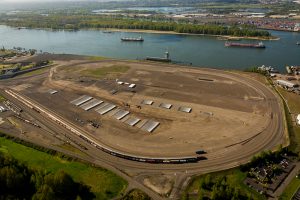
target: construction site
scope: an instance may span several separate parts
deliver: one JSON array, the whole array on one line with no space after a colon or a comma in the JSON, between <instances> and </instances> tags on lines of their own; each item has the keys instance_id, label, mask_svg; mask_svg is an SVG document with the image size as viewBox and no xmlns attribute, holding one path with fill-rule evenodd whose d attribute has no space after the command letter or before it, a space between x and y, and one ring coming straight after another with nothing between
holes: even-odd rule
<instances>
[{"instance_id":1,"label":"construction site","mask_svg":"<svg viewBox=\"0 0 300 200\"><path fill-rule=\"evenodd\" d=\"M36 83L12 85L10 88L28 97L88 132L90 137L110 148L125 153L150 157L182 157L193 156L198 149L204 149L208 156L217 152L234 150L234 145L244 143L264 132L278 113L275 113L269 105L265 94L255 86L256 82L245 79L239 75L216 70L183 68L171 66L160 66L156 64L144 64L116 61L105 61L93 63L83 63L79 61L64 62L60 61L56 66L52 67L48 77L44 79L36 79Z\"/></svg>"},{"instance_id":2,"label":"construction site","mask_svg":"<svg viewBox=\"0 0 300 200\"><path fill-rule=\"evenodd\" d=\"M282 102L275 92L255 76L240 72L234 72L203 68L195 68L151 62L112 60L105 60L96 61L73 59L67 60L59 59L54 61L52 66L36 74L17 77L1 82L1 96L0 131L9 132L23 139L51 148L55 149L62 144L68 144L87 154L92 158L98 160L109 169L116 167L127 174L136 175L142 170L156 174L163 174L169 177L171 173L185 171L182 177L234 167L249 161L253 155L263 150L271 150L288 142ZM176 178L175 185L184 183ZM174 190L171 195L175 195L180 191Z\"/></svg>"}]
</instances>

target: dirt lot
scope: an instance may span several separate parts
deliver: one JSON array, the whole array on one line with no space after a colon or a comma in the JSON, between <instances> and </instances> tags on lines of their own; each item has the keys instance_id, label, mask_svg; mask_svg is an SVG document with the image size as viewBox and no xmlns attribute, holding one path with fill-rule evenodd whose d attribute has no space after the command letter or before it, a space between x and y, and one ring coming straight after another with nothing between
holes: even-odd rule
<instances>
[{"instance_id":1,"label":"dirt lot","mask_svg":"<svg viewBox=\"0 0 300 200\"><path fill-rule=\"evenodd\" d=\"M255 136L265 129L271 118L271 111L263 94L255 88L255 84L243 81L243 75L211 69L199 69L171 66L155 63L147 63L112 61L65 61L61 60L55 62L59 65L51 69L48 78L33 81L31 85L24 83L18 86L18 90L73 122L87 130L92 136L108 146L124 152L147 156L181 156L194 155L196 150L203 149L209 152L234 150L234 145ZM130 111L130 115L143 120L151 119L160 122L160 126L151 133L142 130L138 127L141 122L132 127L122 122L128 119L127 117L120 121L112 117L110 113L103 115L98 114L94 110L86 111L69 103L84 94L116 105L120 108ZM192 113L185 113L177 111L180 106L192 107ZM136 84L136 88L131 89L126 85L118 85L116 80ZM174 105L170 110L158 107L160 103L169 103ZM87 120L92 120L101 124L101 128L95 128L88 124ZM142 105L141 101L146 99L154 101L153 105ZM50 88L60 91L52 96L47 92ZM89 76L88 70L96 71L99 76ZM120 71L116 70L115 66L124 66ZM83 123L78 122L79 118Z\"/></svg>"}]
</instances>

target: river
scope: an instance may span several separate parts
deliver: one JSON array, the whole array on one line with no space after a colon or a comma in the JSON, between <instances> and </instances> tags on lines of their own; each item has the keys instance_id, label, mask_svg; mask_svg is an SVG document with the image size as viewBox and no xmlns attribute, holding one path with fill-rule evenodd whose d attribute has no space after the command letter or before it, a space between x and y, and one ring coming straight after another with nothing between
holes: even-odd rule
<instances>
[{"instance_id":1,"label":"river","mask_svg":"<svg viewBox=\"0 0 300 200\"><path fill-rule=\"evenodd\" d=\"M183 63L190 63L194 66L219 68L224 69L244 69L251 66L270 65L275 67L281 71L283 71L286 65L300 65L300 46L295 43L300 40L300 34L298 33L271 31L273 35L281 38L277 41L264 41L267 49L260 49L224 47L224 41L218 40L214 37L163 34L147 33L133 33L121 32L105 33L96 30L62 31L39 30L33 29L18 29L6 26L0 25L0 45L6 48L19 47L36 49L51 53L60 53L101 56L125 59L143 59L147 56L153 56L162 57L165 51L169 50L171 59L176 62ZM141 43L137 42L121 42L120 37L138 37L143 36L145 41ZM250 42L259 42L257 41L247 41Z\"/></svg>"}]
</instances>

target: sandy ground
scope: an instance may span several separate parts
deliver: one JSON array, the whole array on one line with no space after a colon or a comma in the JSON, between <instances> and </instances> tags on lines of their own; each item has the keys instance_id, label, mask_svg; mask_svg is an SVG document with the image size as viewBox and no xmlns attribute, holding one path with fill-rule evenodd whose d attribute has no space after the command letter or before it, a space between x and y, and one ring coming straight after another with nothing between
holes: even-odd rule
<instances>
[{"instance_id":1,"label":"sandy ground","mask_svg":"<svg viewBox=\"0 0 300 200\"><path fill-rule=\"evenodd\" d=\"M154 176L149 176L146 178L145 178L143 182L145 186L146 186L154 191L159 194L164 196L171 192L172 186L173 188L174 177L166 175L156 175Z\"/></svg>"},{"instance_id":2,"label":"sandy ground","mask_svg":"<svg viewBox=\"0 0 300 200\"><path fill-rule=\"evenodd\" d=\"M51 69L51 78L33 81L29 85L25 83L17 85L18 90L84 128L95 138L107 145L118 150L139 155L152 156L182 156L193 155L196 150L203 149L208 152L227 151L229 147L234 149L234 145L255 136L265 129L270 119L270 111L263 95L253 85L243 82L243 77L222 71L178 67L154 64L115 61L113 62L105 61L90 63L75 61L57 61L59 67ZM107 102L114 103L119 107L130 111L130 115L143 120L151 119L160 122L160 126L151 134L138 128L139 124L135 127L131 127L123 122L116 119L112 117L110 113L102 116L96 113L93 109L87 112L69 103L83 94L89 95ZM96 78L81 76L83 70L112 66L113 65L126 65L130 67L128 71L119 77L119 80L136 84L135 93L131 92L127 87L118 85L114 79ZM184 113L177 110L179 106L192 107L192 113ZM101 123L101 127L97 129L87 124L88 119ZM160 103L170 103L174 106L169 110L158 107ZM142 105L141 101L145 99L153 100L154 104L150 106ZM57 94L51 95L47 92L50 88L58 90ZM109 92L114 89L119 91L113 95ZM85 123L80 124L76 119L82 119ZM130 108L123 105L130 104ZM141 109L136 107L141 105Z\"/></svg>"}]
</instances>

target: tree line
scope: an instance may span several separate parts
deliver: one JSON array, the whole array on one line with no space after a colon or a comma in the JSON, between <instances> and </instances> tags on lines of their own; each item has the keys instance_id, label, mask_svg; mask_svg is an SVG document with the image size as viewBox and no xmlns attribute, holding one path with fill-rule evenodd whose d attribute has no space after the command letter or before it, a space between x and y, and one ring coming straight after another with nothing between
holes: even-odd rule
<instances>
[{"instance_id":1,"label":"tree line","mask_svg":"<svg viewBox=\"0 0 300 200\"><path fill-rule=\"evenodd\" d=\"M72 15L60 14L44 16L37 16L35 13L30 15L20 15L14 16L14 20L12 20L7 16L0 16L0 23L18 27L39 28L62 29L68 29L75 30L89 28L101 28L130 29L150 30L165 31L173 31L179 33L199 34L216 35L256 37L271 37L269 31L259 30L250 27L230 26L211 24L195 24L184 22L184 23L172 21L166 21L143 19L139 18L133 19L120 16L108 16L86 15Z\"/></svg>"},{"instance_id":2,"label":"tree line","mask_svg":"<svg viewBox=\"0 0 300 200\"><path fill-rule=\"evenodd\" d=\"M22 163L10 156L6 154L0 153L0 199L21 199L44 200L50 200L54 199L61 200L68 200L91 199L95 198L94 194L90 192L90 188L84 184L80 183L74 181L71 176L63 171L59 171L55 173L50 173L43 171L29 168L26 164Z\"/></svg>"},{"instance_id":3,"label":"tree line","mask_svg":"<svg viewBox=\"0 0 300 200\"><path fill-rule=\"evenodd\" d=\"M241 191L240 187L236 185L234 185L229 181L228 180L227 176L225 176L213 177L209 174L202 179L201 180L199 184L199 194L198 199L200 200L204 199L219 200L248 200L253 199L252 195L249 193L245 193L245 191Z\"/></svg>"}]
</instances>

